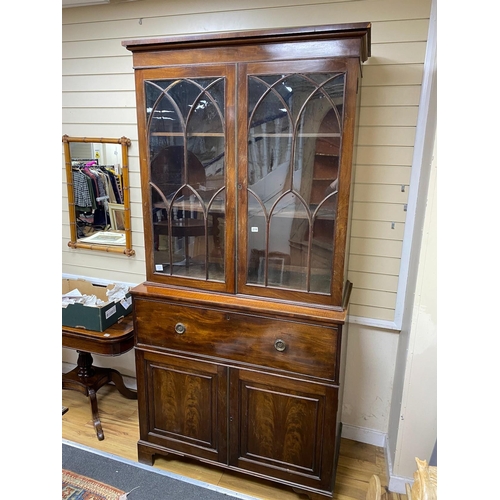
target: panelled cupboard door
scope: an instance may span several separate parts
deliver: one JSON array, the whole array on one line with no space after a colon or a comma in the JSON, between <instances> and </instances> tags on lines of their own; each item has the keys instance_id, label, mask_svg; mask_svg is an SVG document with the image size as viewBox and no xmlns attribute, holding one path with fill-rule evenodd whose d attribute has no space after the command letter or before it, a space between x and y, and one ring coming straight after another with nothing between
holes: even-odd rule
<instances>
[{"instance_id":1,"label":"panelled cupboard door","mask_svg":"<svg viewBox=\"0 0 500 500\"><path fill-rule=\"evenodd\" d=\"M335 448L335 425L338 401L338 387L239 369L230 369L230 465L272 478L278 478L297 486L301 485L327 491L331 486Z\"/></svg>"},{"instance_id":2,"label":"panelled cupboard door","mask_svg":"<svg viewBox=\"0 0 500 500\"><path fill-rule=\"evenodd\" d=\"M147 280L154 282L182 285L213 291L234 292L234 208L234 157L234 110L235 65L187 65L156 69L138 70L136 74L140 144L148 146L140 151L142 196L144 201L144 223L145 241L152 243L147 245Z\"/></svg>"},{"instance_id":3,"label":"panelled cupboard door","mask_svg":"<svg viewBox=\"0 0 500 500\"><path fill-rule=\"evenodd\" d=\"M139 370L144 374L146 384L139 389L145 392L147 404L139 407L141 426L141 440L139 444L139 455L143 457L155 453L146 446L141 452L141 442L150 444L188 456L199 457L216 462L227 463L227 367L163 354L140 352L137 358Z\"/></svg>"}]
</instances>

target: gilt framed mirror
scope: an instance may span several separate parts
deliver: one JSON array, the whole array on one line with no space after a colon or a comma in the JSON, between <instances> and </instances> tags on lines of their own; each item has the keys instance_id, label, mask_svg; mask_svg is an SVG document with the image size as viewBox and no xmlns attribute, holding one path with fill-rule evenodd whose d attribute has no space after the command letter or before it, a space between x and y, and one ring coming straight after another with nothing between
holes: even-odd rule
<instances>
[{"instance_id":1,"label":"gilt framed mirror","mask_svg":"<svg viewBox=\"0 0 500 500\"><path fill-rule=\"evenodd\" d=\"M129 177L128 151L131 141L127 137L115 138L71 137L65 134L62 139L64 150L67 186L70 233L69 247L124 254L130 257L136 253L132 248Z\"/></svg>"}]
</instances>

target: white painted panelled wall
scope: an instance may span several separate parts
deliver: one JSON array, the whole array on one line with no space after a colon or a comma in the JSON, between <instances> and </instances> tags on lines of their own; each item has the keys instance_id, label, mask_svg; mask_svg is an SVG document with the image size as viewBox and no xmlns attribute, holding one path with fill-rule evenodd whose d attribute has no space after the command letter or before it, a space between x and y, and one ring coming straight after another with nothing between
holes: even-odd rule
<instances>
[{"instance_id":1,"label":"white painted panelled wall","mask_svg":"<svg viewBox=\"0 0 500 500\"><path fill-rule=\"evenodd\" d=\"M342 419L346 434L358 440L384 445L388 429L402 311L405 303L405 274L411 241L404 241L405 227L415 210L409 202L422 84L432 0L347 0L341 1L307 0L231 0L138 0L83 7L65 8L62 12L62 133L72 136L113 137L127 136L131 139L130 168L133 257L68 248L69 232L63 151L61 143L61 177L63 184L62 267L63 277L82 277L104 282L114 281L136 284L145 280L145 258L143 234L134 81L131 53L121 45L122 40L180 34L360 22L372 22L372 55L363 66L359 131L355 170L354 200L348 278L354 285L351 299L348 356ZM135 374L134 354L130 352L117 358L102 360L95 356L96 365L103 361L133 378ZM63 361L75 363L76 354L63 348ZM412 471L404 471L401 475L411 477Z\"/></svg>"}]
</instances>

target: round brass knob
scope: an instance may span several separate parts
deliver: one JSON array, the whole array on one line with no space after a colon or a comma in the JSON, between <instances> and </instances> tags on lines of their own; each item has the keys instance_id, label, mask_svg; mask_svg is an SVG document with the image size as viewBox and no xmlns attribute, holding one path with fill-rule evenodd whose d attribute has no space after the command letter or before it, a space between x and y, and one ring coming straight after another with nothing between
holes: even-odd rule
<instances>
[{"instance_id":1,"label":"round brass knob","mask_svg":"<svg viewBox=\"0 0 500 500\"><path fill-rule=\"evenodd\" d=\"M286 349L286 345L284 341L281 339L277 339L274 344L275 349L280 352L282 352Z\"/></svg>"},{"instance_id":2,"label":"round brass knob","mask_svg":"<svg viewBox=\"0 0 500 500\"><path fill-rule=\"evenodd\" d=\"M186 326L181 323L177 323L175 326L175 332L180 335L184 334L186 330Z\"/></svg>"}]
</instances>

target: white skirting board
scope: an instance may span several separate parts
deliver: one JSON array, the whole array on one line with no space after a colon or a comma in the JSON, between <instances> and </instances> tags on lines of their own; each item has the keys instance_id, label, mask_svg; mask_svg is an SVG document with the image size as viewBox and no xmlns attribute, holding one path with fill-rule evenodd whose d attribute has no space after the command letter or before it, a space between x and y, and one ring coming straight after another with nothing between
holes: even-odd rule
<instances>
[{"instance_id":1,"label":"white skirting board","mask_svg":"<svg viewBox=\"0 0 500 500\"><path fill-rule=\"evenodd\" d=\"M342 437L348 439L372 445L379 447L386 447L386 434L372 429L365 428L349 425L342 422Z\"/></svg>"},{"instance_id":2,"label":"white skirting board","mask_svg":"<svg viewBox=\"0 0 500 500\"><path fill-rule=\"evenodd\" d=\"M400 477L392 474L392 464L390 459L391 455L388 446L389 446L386 434L382 432L371 429L354 426L343 423L342 426L342 438L344 438L371 445L384 448L384 452L386 463L386 468L389 480L388 487L392 493L406 494L405 484L413 485L413 478Z\"/></svg>"}]
</instances>

